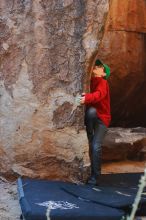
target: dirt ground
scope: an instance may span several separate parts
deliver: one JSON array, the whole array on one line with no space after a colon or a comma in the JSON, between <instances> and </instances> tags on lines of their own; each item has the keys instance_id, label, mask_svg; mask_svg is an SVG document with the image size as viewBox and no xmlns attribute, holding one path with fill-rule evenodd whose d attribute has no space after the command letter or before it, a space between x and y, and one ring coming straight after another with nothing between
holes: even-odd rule
<instances>
[{"instance_id":1,"label":"dirt ground","mask_svg":"<svg viewBox=\"0 0 146 220\"><path fill-rule=\"evenodd\" d=\"M1 179L0 180L0 220L20 220L20 213L21 213L19 205L17 191L16 182L10 183Z\"/></svg>"}]
</instances>

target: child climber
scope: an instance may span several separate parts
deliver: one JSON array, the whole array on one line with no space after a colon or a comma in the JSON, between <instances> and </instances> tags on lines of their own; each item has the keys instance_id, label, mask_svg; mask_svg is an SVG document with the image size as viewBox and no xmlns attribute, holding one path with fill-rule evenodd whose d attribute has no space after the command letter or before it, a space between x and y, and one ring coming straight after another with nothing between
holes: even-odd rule
<instances>
[{"instance_id":1,"label":"child climber","mask_svg":"<svg viewBox=\"0 0 146 220\"><path fill-rule=\"evenodd\" d=\"M90 84L90 93L82 93L82 96L80 100L80 103L85 105L86 106L85 111L85 123L88 141L89 143L89 154L91 165L91 175L87 181L88 184L94 185L98 185L99 180L98 176L99 177L101 173L101 146L111 120L110 105L110 99L109 86L107 80L110 75L110 68L105 64L101 61L97 59L93 68Z\"/></svg>"}]
</instances>

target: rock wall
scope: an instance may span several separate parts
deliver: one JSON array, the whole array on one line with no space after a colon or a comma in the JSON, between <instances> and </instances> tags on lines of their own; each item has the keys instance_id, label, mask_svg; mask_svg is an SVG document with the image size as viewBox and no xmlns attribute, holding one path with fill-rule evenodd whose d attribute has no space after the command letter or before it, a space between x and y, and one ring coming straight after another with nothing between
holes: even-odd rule
<instances>
[{"instance_id":1,"label":"rock wall","mask_svg":"<svg viewBox=\"0 0 146 220\"><path fill-rule=\"evenodd\" d=\"M111 78L109 81L111 88L113 121L113 125L117 126L121 125L125 126L146 125L144 114L144 110L146 106L144 99L145 93L145 45L146 19L144 12L146 8L146 4L144 0L135 1L105 0L77 1L69 0L16 0L0 0L0 97L0 174L10 178L18 175L25 176L45 178L75 180L83 178L83 174L89 161L88 156L87 140L83 123L83 107L76 108L75 101L75 96L82 91L87 91L89 88L90 71L96 55L101 57L111 68L112 72ZM106 140L103 156L105 160L111 160L111 149L117 145ZM123 159L127 159L131 153L127 153L123 154ZM137 148L139 153L144 147L144 143L141 148ZM116 152L114 158L112 154L112 159L117 160ZM137 139L131 144L128 143L129 149ZM142 101L139 109L139 97ZM141 140L145 139L142 131ZM115 143L117 139L112 139Z\"/></svg>"},{"instance_id":2,"label":"rock wall","mask_svg":"<svg viewBox=\"0 0 146 220\"><path fill-rule=\"evenodd\" d=\"M141 126L146 127L146 119L145 115L146 103L145 99L146 87L146 16L145 12L146 8L146 1L142 0L121 0L110 0L110 9L109 11L104 34L100 47L98 51L98 56L99 56L108 63L111 68L112 72L110 80L111 90L112 121L112 126L132 127Z\"/></svg>"},{"instance_id":3,"label":"rock wall","mask_svg":"<svg viewBox=\"0 0 146 220\"><path fill-rule=\"evenodd\" d=\"M32 0L19 1L0 0L0 45L1 49L0 74L1 79L0 90L1 99L0 102L0 122L1 130L0 134L1 138L0 147L0 173L6 176L22 175L52 178L78 178L80 171L84 163L84 153L87 146L87 141L84 129L78 135L78 130L83 127L83 107L76 109L75 102L75 96L83 90L83 82L86 77L86 70L92 54L97 48L102 34L97 35L103 28L109 5L107 0L102 1L98 0L94 1L52 0Z\"/></svg>"}]
</instances>

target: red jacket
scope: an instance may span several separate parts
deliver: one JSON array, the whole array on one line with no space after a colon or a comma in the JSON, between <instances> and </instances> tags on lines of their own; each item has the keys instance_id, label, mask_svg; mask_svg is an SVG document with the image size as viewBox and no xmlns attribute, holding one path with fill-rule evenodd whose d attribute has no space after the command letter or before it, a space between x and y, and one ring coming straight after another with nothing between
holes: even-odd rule
<instances>
[{"instance_id":1,"label":"red jacket","mask_svg":"<svg viewBox=\"0 0 146 220\"><path fill-rule=\"evenodd\" d=\"M91 106L95 107L97 112L97 116L102 120L104 124L108 127L110 123L111 119L110 106L110 99L109 86L107 80L101 77L91 77L90 86L90 93L86 93L85 96L85 105L90 106Z\"/></svg>"}]
</instances>

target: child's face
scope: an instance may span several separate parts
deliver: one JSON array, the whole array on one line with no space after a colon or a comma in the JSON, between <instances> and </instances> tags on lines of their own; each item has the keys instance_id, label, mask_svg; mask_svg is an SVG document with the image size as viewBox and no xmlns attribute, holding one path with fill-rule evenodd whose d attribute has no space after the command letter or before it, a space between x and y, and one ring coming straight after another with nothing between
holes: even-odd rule
<instances>
[{"instance_id":1,"label":"child's face","mask_svg":"<svg viewBox=\"0 0 146 220\"><path fill-rule=\"evenodd\" d=\"M93 68L92 75L95 77L104 77L106 75L104 71L104 67L102 66L94 66Z\"/></svg>"}]
</instances>

